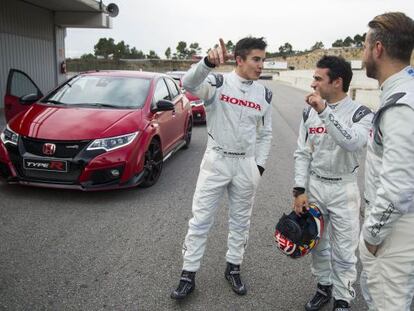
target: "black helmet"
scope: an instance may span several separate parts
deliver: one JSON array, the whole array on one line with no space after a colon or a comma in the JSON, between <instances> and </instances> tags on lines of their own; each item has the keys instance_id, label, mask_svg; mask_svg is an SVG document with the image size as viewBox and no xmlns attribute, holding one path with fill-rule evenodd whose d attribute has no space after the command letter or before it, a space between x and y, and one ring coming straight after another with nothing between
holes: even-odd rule
<instances>
[{"instance_id":1,"label":"black helmet","mask_svg":"<svg viewBox=\"0 0 414 311\"><path fill-rule=\"evenodd\" d=\"M297 258L302 257L309 253L317 244L322 235L324 226L324 222L322 214L319 209L314 203L309 203L309 209L299 217L295 212L291 212L289 215L283 214L276 226L276 228L274 236L277 246L283 253L292 258Z\"/></svg>"}]
</instances>

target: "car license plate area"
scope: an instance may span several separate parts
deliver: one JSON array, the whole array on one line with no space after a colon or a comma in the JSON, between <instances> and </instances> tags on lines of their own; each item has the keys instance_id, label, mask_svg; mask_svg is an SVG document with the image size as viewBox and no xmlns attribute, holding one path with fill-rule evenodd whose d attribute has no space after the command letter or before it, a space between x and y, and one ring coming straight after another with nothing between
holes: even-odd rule
<instances>
[{"instance_id":1,"label":"car license plate area","mask_svg":"<svg viewBox=\"0 0 414 311\"><path fill-rule=\"evenodd\" d=\"M55 172L63 172L63 173L67 172L68 166L67 161L48 159L31 159L25 158L24 160L23 158L23 163L24 169L29 170L37 170Z\"/></svg>"}]
</instances>

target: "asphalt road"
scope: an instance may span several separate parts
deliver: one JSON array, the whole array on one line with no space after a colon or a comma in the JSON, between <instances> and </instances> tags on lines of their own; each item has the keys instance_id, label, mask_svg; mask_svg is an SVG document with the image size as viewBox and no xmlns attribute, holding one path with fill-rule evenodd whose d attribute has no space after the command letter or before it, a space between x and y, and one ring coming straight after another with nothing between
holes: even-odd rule
<instances>
[{"instance_id":1,"label":"asphalt road","mask_svg":"<svg viewBox=\"0 0 414 311\"><path fill-rule=\"evenodd\" d=\"M227 230L227 205L224 197L211 233L201 268L196 277L196 291L185 301L178 303L169 298L170 291L177 285L181 267L181 247L191 215L191 203L200 163L207 137L205 127L200 125L194 129L193 140L189 150L181 151L167 161L159 183L151 188L89 193L8 185L0 181L0 310L275 310L280 311L303 310L303 305L314 292L315 284L310 272L310 257L293 261L278 252L273 241L274 226L281 214L290 210L293 178L293 154L303 105L304 92L273 82L265 81L274 91L273 113L274 133L271 155L259 188L253 213L249 245L242 269L249 291L246 296L240 297L233 293L224 277ZM357 295L352 310L367 310L357 284Z\"/></svg>"}]
</instances>

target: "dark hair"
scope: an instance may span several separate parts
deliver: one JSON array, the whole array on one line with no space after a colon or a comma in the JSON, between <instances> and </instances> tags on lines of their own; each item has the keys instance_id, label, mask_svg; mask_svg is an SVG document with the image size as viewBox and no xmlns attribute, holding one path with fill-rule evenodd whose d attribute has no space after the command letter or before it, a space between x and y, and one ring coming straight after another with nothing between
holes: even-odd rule
<instances>
[{"instance_id":1,"label":"dark hair","mask_svg":"<svg viewBox=\"0 0 414 311\"><path fill-rule=\"evenodd\" d=\"M344 92L348 92L350 83L353 75L350 63L346 61L343 57L339 56L329 56L325 55L318 61L316 66L319 68L325 68L329 69L328 73L329 79L330 77L330 82L338 78L342 78L343 83L342 88Z\"/></svg>"},{"instance_id":2,"label":"dark hair","mask_svg":"<svg viewBox=\"0 0 414 311\"><path fill-rule=\"evenodd\" d=\"M240 56L245 61L246 57L250 52L250 51L254 49L265 50L267 46L267 43L265 42L263 37L259 38L251 37L245 37L237 42L234 49L234 58L236 59L237 56Z\"/></svg>"},{"instance_id":3,"label":"dark hair","mask_svg":"<svg viewBox=\"0 0 414 311\"><path fill-rule=\"evenodd\" d=\"M391 12L377 16L367 24L372 31L368 41L372 46L376 41L380 41L383 45L388 55L392 58L409 63L414 45L414 21L403 13L399 12Z\"/></svg>"}]
</instances>

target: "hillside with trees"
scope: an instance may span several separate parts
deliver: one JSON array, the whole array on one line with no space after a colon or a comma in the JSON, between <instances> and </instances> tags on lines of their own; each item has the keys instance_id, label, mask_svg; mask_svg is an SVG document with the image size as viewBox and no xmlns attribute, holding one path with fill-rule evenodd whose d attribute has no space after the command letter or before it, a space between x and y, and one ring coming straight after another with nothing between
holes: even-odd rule
<instances>
[{"instance_id":1,"label":"hillside with trees","mask_svg":"<svg viewBox=\"0 0 414 311\"><path fill-rule=\"evenodd\" d=\"M100 38L94 47L94 53L85 54L75 61L77 65L74 71L87 70L99 68L116 69L125 69L120 63L120 61L132 62L135 61L140 61L139 69L155 71L165 59L171 63L161 65L162 68L168 68L185 70L188 69L185 61L194 61L198 59L200 55L204 55L208 50L203 53L202 47L196 42L188 43L184 41L179 41L174 49L168 46L161 58L154 50L145 52L129 45L123 41L117 42L112 38ZM271 59L279 61L287 61L289 67L297 69L311 69L322 55L340 55L349 60L361 60L363 52L363 44L366 34L364 33L337 39L331 43L331 48L326 48L322 41L316 41L309 49L301 50L295 50L291 43L286 42L280 46L277 51L270 51L266 52L267 59ZM226 47L231 54L234 50L234 44L231 40L227 40ZM146 60L152 61L146 65L142 62ZM180 66L177 65L177 61L183 61ZM414 55L413 53L411 63L414 64ZM74 63L69 59L68 66Z\"/></svg>"}]
</instances>

